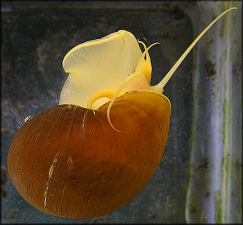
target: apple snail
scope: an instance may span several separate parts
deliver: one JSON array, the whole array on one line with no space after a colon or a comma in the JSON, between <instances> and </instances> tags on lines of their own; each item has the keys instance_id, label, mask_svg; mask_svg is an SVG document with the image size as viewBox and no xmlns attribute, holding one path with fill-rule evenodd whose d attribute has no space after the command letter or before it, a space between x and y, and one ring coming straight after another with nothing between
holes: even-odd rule
<instances>
[{"instance_id":1,"label":"apple snail","mask_svg":"<svg viewBox=\"0 0 243 225\"><path fill-rule=\"evenodd\" d=\"M193 47L210 27L222 16L229 11L237 8L230 8L217 17L194 41L183 54L159 84L150 87L152 68L148 51L154 44L148 47L142 42L137 40L129 31L121 30L100 39L86 42L75 47L67 53L63 61L63 68L69 75L60 94L59 105L46 110L30 119L19 129L10 146L8 157L8 172L12 182L17 190L27 202L43 212L56 216L77 219L84 219L98 217L112 212L122 207L134 198L149 182L161 160L168 137L171 105L169 99L162 94L164 86ZM144 52L139 48L139 43L143 45Z\"/></svg>"}]
</instances>

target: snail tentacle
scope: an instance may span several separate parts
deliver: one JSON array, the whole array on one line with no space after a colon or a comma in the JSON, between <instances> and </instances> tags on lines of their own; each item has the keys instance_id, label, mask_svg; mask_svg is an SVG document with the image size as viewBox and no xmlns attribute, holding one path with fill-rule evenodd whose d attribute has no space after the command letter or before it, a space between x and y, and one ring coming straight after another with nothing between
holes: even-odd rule
<instances>
[{"instance_id":1,"label":"snail tentacle","mask_svg":"<svg viewBox=\"0 0 243 225\"><path fill-rule=\"evenodd\" d=\"M136 71L140 70L144 75L148 84L150 84L151 79L151 75L152 69L150 57L148 53L149 49L155 45L157 44L161 44L158 42L154 43L147 48L145 44L142 41L136 40L143 45L144 49L144 51L141 56L136 67L135 71ZM146 60L145 58L146 55Z\"/></svg>"},{"instance_id":2,"label":"snail tentacle","mask_svg":"<svg viewBox=\"0 0 243 225\"><path fill-rule=\"evenodd\" d=\"M148 50L152 47L157 44L161 44L158 42L154 43L147 48L145 44L142 41L136 40L143 45L144 49L144 51L141 56L139 60L136 68L134 73L126 78L125 80L120 86L112 98L107 109L107 118L109 123L113 129L119 132L119 130L118 130L112 125L110 117L110 113L111 107L115 100L118 96L122 90L131 80L140 76L144 75L148 84L149 85L151 77L151 66L150 57L148 53ZM146 54L146 61L144 58ZM146 63L144 66L144 62Z\"/></svg>"},{"instance_id":3,"label":"snail tentacle","mask_svg":"<svg viewBox=\"0 0 243 225\"><path fill-rule=\"evenodd\" d=\"M135 71L133 74L129 75L116 91L116 92L113 96L111 100L107 109L107 118L110 125L113 129L119 132L121 132L115 128L111 122L110 115L111 106L112 106L115 100L118 96L122 90L127 84L129 82L133 79L143 75L140 71Z\"/></svg>"},{"instance_id":4,"label":"snail tentacle","mask_svg":"<svg viewBox=\"0 0 243 225\"><path fill-rule=\"evenodd\" d=\"M104 89L94 94L89 100L87 104L87 107L91 109L94 102L100 98L105 97L106 97L110 99L109 107L108 105L107 112L107 118L110 125L113 129L119 132L113 125L110 118L110 111L113 104L116 98L120 95L124 94L124 92L122 92L123 89L132 79L144 76L146 80L148 85L149 85L151 77L151 71L152 71L150 58L148 52L149 49L155 45L161 43L156 42L151 45L147 48L145 44L141 41L137 41L142 44L144 48L144 52L142 54L139 59L134 73L130 75L129 73L128 75L124 81L119 87L118 89ZM146 56L146 61L145 58L145 54Z\"/></svg>"},{"instance_id":5,"label":"snail tentacle","mask_svg":"<svg viewBox=\"0 0 243 225\"><path fill-rule=\"evenodd\" d=\"M215 23L226 13L229 11L233 10L234 9L238 9L235 7L233 7L225 11L221 14L208 25L198 36L186 50L177 61L174 65L160 82L160 83L152 87L150 88L161 93L163 92L164 85L165 86L171 77L182 62L189 53L191 50L197 43L201 38L214 24Z\"/></svg>"},{"instance_id":6,"label":"snail tentacle","mask_svg":"<svg viewBox=\"0 0 243 225\"><path fill-rule=\"evenodd\" d=\"M140 59L143 58L144 58L145 54L146 56L146 60L144 61L147 61L148 56L149 58L148 50L152 47L157 44L162 44L158 42L156 42L152 44L147 48L145 44L144 43L144 42L137 40L139 44L140 43L143 45L144 49L144 51L141 56Z\"/></svg>"}]
</instances>

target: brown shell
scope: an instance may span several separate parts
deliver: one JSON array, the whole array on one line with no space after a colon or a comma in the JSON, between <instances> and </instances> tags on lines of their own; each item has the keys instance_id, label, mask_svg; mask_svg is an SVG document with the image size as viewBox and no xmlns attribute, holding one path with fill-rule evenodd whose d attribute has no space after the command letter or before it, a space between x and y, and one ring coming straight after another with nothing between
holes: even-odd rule
<instances>
[{"instance_id":1,"label":"brown shell","mask_svg":"<svg viewBox=\"0 0 243 225\"><path fill-rule=\"evenodd\" d=\"M38 209L49 214L57 216L78 219L94 218L113 212L131 201L148 183L160 162L168 137L170 114L170 102L165 96L145 91L134 91L117 98L111 109L111 120L113 125L122 132L115 131L108 123L106 112L108 104L104 105L95 111L72 105L60 105L49 109L32 118L21 127L13 139L8 156L8 171L11 179L18 192L32 205Z\"/></svg>"}]
</instances>

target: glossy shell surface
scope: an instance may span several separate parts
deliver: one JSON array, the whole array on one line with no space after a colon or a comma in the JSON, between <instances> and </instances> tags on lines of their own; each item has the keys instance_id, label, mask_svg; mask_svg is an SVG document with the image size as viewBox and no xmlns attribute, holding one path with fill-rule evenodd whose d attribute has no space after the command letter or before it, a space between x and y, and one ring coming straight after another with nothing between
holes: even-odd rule
<instances>
[{"instance_id":1,"label":"glossy shell surface","mask_svg":"<svg viewBox=\"0 0 243 225\"><path fill-rule=\"evenodd\" d=\"M170 116L170 102L164 95L146 91L132 91L117 98L111 109L111 119L115 127L122 131L117 133L108 123L106 115L108 104L103 105L96 111L72 105L60 105L49 109L32 118L21 127L12 141L8 157L8 169L11 180L18 191L28 202L40 210L52 215L78 219L93 218L113 212L129 202L144 188L151 178L161 160L168 136Z\"/></svg>"}]
</instances>

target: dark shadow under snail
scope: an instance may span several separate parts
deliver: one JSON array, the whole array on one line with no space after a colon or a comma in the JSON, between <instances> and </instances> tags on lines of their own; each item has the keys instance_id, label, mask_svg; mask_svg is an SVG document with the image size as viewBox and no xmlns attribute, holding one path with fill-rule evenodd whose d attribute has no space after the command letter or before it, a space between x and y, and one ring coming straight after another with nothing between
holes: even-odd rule
<instances>
[{"instance_id":1,"label":"dark shadow under snail","mask_svg":"<svg viewBox=\"0 0 243 225\"><path fill-rule=\"evenodd\" d=\"M144 43L137 41L132 33L122 30L109 35L101 39L87 42L77 46L67 53L63 61L63 68L69 75L60 95L59 105L45 111L27 121L19 130L13 139L8 153L8 169L9 175L15 187L25 200L38 209L49 214L57 216L78 219L83 219L97 217L113 212L131 201L148 183L155 171L161 160L168 137L170 117L170 100L160 93L172 75L190 51L206 31L222 16L235 7L227 10L214 20L194 41L158 85L150 86L152 68L148 51L154 44L147 48ZM142 44L145 50L141 52L138 42ZM118 64L113 62L123 62Z\"/></svg>"}]
</instances>

